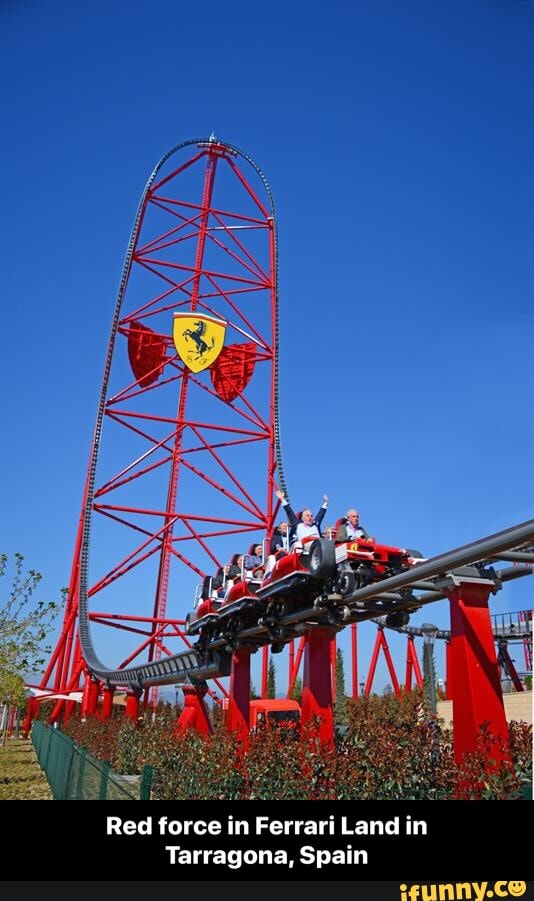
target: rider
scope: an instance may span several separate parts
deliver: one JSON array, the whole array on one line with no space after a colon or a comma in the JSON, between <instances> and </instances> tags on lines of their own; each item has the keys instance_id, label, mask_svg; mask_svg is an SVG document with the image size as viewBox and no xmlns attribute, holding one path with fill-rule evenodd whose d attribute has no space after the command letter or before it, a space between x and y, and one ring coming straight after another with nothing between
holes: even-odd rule
<instances>
[{"instance_id":1,"label":"rider","mask_svg":"<svg viewBox=\"0 0 534 901\"><path fill-rule=\"evenodd\" d=\"M360 538L369 539L367 531L359 523L359 514L356 509L350 508L341 522L337 530L335 538L335 542L344 542L354 540Z\"/></svg>"},{"instance_id":2,"label":"rider","mask_svg":"<svg viewBox=\"0 0 534 901\"><path fill-rule=\"evenodd\" d=\"M314 518L312 512L309 508L304 508L299 515L295 514L285 496L283 492L277 489L276 494L279 499L286 514L290 527L290 545L295 539L300 541L304 538L313 536L317 537L321 537L320 527L328 506L328 497L325 493L322 505Z\"/></svg>"},{"instance_id":3,"label":"rider","mask_svg":"<svg viewBox=\"0 0 534 901\"><path fill-rule=\"evenodd\" d=\"M261 544L252 544L244 558L244 570L252 570L261 565L263 556L263 545Z\"/></svg>"},{"instance_id":4,"label":"rider","mask_svg":"<svg viewBox=\"0 0 534 901\"><path fill-rule=\"evenodd\" d=\"M312 511L308 508L304 508L301 512L300 517L300 521L296 529L296 536L297 540L301 541L306 538L313 537L319 538L321 535L320 526L328 505L328 496L324 494L324 502L314 519Z\"/></svg>"},{"instance_id":5,"label":"rider","mask_svg":"<svg viewBox=\"0 0 534 901\"><path fill-rule=\"evenodd\" d=\"M235 553L232 557L230 563L225 564L224 567L219 567L215 575L212 580L212 590L218 593L219 597L223 597L236 579L241 577L243 568L243 555Z\"/></svg>"},{"instance_id":6,"label":"rider","mask_svg":"<svg viewBox=\"0 0 534 901\"><path fill-rule=\"evenodd\" d=\"M288 550L288 541L289 523L286 521L281 521L275 528L272 535L270 545L270 554L275 554L278 552Z\"/></svg>"},{"instance_id":7,"label":"rider","mask_svg":"<svg viewBox=\"0 0 534 901\"><path fill-rule=\"evenodd\" d=\"M217 592L218 596L220 597L224 595L224 589L226 578L226 572L230 565L226 565L225 567L220 566L217 570L214 576L211 581L211 589L213 592Z\"/></svg>"},{"instance_id":8,"label":"rider","mask_svg":"<svg viewBox=\"0 0 534 901\"><path fill-rule=\"evenodd\" d=\"M320 527L328 505L328 497L325 493L322 505L314 518L312 512L309 508L304 508L299 514L295 514L282 491L277 490L276 494L282 505L287 517L289 525L280 523L279 530L289 532L288 548L291 548L296 542L300 542L309 537L321 537ZM271 552L267 560L264 576L264 582L270 578L278 557L286 555L286 549L278 543L273 547L274 535L271 544ZM285 525L285 530L281 527Z\"/></svg>"},{"instance_id":9,"label":"rider","mask_svg":"<svg viewBox=\"0 0 534 901\"><path fill-rule=\"evenodd\" d=\"M243 572L243 567L244 555L237 553L233 555L233 556L229 565L227 565L227 579L234 580L242 576Z\"/></svg>"}]
</instances>

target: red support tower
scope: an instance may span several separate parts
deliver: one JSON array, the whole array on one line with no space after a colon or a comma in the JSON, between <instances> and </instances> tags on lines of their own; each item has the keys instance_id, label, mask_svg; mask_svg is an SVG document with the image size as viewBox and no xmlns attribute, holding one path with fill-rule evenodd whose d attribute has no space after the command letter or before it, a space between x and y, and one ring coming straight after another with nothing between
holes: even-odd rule
<instances>
[{"instance_id":1,"label":"red support tower","mask_svg":"<svg viewBox=\"0 0 534 901\"><path fill-rule=\"evenodd\" d=\"M206 683L181 686L184 697L184 708L176 724L175 731L175 735L179 735L191 729L203 735L208 735L212 733L212 728L211 723L204 699L208 689Z\"/></svg>"},{"instance_id":2,"label":"red support tower","mask_svg":"<svg viewBox=\"0 0 534 901\"><path fill-rule=\"evenodd\" d=\"M270 190L259 167L240 150L214 139L189 141L170 150L156 166L144 190L129 241L106 355L103 380L71 571L62 632L40 685L66 693L79 688L83 668L104 659L108 669L154 660L190 645L182 627L193 602L195 584L231 558L271 533L276 512L275 481L285 490L278 439L277 356L277 248L274 209ZM83 639L95 652L81 657L77 637L80 598L87 607L91 631ZM57 719L65 702L60 699L51 718Z\"/></svg>"},{"instance_id":3,"label":"red support tower","mask_svg":"<svg viewBox=\"0 0 534 901\"><path fill-rule=\"evenodd\" d=\"M111 718L113 708L114 688L105 688L103 692L102 704L101 713L101 718L105 720Z\"/></svg>"},{"instance_id":4,"label":"red support tower","mask_svg":"<svg viewBox=\"0 0 534 901\"><path fill-rule=\"evenodd\" d=\"M230 690L226 715L226 727L228 731L236 733L240 738L245 746L248 744L250 719L250 649L240 649L234 653L233 660Z\"/></svg>"},{"instance_id":5,"label":"red support tower","mask_svg":"<svg viewBox=\"0 0 534 901\"><path fill-rule=\"evenodd\" d=\"M139 708L140 692L129 691L127 695L125 711L125 717L133 722L137 727L139 715Z\"/></svg>"},{"instance_id":6,"label":"red support tower","mask_svg":"<svg viewBox=\"0 0 534 901\"><path fill-rule=\"evenodd\" d=\"M328 747L333 746L334 736L334 729L332 683L332 643L335 637L335 630L327 627L310 628L305 634L304 669L302 700L302 721L304 725L309 724L314 730L316 719L319 724L317 730L317 734L322 745Z\"/></svg>"}]
</instances>

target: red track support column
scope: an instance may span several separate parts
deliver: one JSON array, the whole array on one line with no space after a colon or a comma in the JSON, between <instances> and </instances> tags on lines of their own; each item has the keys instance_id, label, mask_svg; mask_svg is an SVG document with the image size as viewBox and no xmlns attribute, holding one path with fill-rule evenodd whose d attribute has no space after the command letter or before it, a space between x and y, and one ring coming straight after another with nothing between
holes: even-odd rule
<instances>
[{"instance_id":1,"label":"red track support column","mask_svg":"<svg viewBox=\"0 0 534 901\"><path fill-rule=\"evenodd\" d=\"M115 690L116 689L112 688L106 687L103 692L103 697L101 715L101 719L110 719L112 715L113 707L113 701Z\"/></svg>"},{"instance_id":2,"label":"red track support column","mask_svg":"<svg viewBox=\"0 0 534 901\"><path fill-rule=\"evenodd\" d=\"M87 715L94 716L97 712L100 686L100 682L90 678L89 683L88 698L87 711Z\"/></svg>"},{"instance_id":3,"label":"red track support column","mask_svg":"<svg viewBox=\"0 0 534 901\"><path fill-rule=\"evenodd\" d=\"M62 689L68 692L75 690L79 690L81 677L85 670L85 664L81 652L79 637L77 636L75 644L73 669L67 683ZM47 722L51 725L58 721L64 711L64 723L75 710L75 702L65 700L61 698L57 700ZM81 708L83 711L83 703Z\"/></svg>"},{"instance_id":4,"label":"red track support column","mask_svg":"<svg viewBox=\"0 0 534 901\"><path fill-rule=\"evenodd\" d=\"M265 645L262 650L262 671L261 684L260 695L262 699L267 698L268 675L269 653L269 646Z\"/></svg>"},{"instance_id":5,"label":"red track support column","mask_svg":"<svg viewBox=\"0 0 534 901\"><path fill-rule=\"evenodd\" d=\"M139 705L141 693L140 691L128 691L127 696L125 712L125 717L132 720L133 723L137 726L139 715Z\"/></svg>"},{"instance_id":6,"label":"red track support column","mask_svg":"<svg viewBox=\"0 0 534 901\"><path fill-rule=\"evenodd\" d=\"M335 701L336 695L336 681L337 645L336 636L335 633L331 640L330 645L331 673L331 689L333 702Z\"/></svg>"},{"instance_id":7,"label":"red track support column","mask_svg":"<svg viewBox=\"0 0 534 901\"><path fill-rule=\"evenodd\" d=\"M402 694L395 670L387 641L385 637L384 630L381 631L381 642L392 683L394 692L397 697L401 697Z\"/></svg>"},{"instance_id":8,"label":"red track support column","mask_svg":"<svg viewBox=\"0 0 534 901\"><path fill-rule=\"evenodd\" d=\"M409 635L407 643L407 659L406 668L405 691L410 692L412 689L412 674L415 675L415 679L417 687L421 687L423 683L423 680L415 648L414 638Z\"/></svg>"},{"instance_id":9,"label":"red track support column","mask_svg":"<svg viewBox=\"0 0 534 901\"><path fill-rule=\"evenodd\" d=\"M82 692L81 709L80 714L82 722L83 722L89 714L91 701L90 697L91 681L91 677L89 671L84 671L84 683Z\"/></svg>"},{"instance_id":10,"label":"red track support column","mask_svg":"<svg viewBox=\"0 0 534 901\"><path fill-rule=\"evenodd\" d=\"M380 625L377 630L377 635L373 652L367 680L364 691L365 696L369 696L371 692L372 684L374 677L380 649L382 648L391 679L394 692L397 697L401 697L401 691L397 676L395 671L387 642L384 635L384 629Z\"/></svg>"},{"instance_id":11,"label":"red track support column","mask_svg":"<svg viewBox=\"0 0 534 901\"><path fill-rule=\"evenodd\" d=\"M208 735L213 732L210 719L204 700L208 690L207 685L203 684L201 685L186 685L182 686L184 698L184 708L177 721L175 728L175 735L177 736L191 729L203 735Z\"/></svg>"},{"instance_id":12,"label":"red track support column","mask_svg":"<svg viewBox=\"0 0 534 901\"><path fill-rule=\"evenodd\" d=\"M290 673L287 696L289 699L292 695L295 681L298 674L304 650L304 645L305 643L304 638L300 638L299 645L296 656L291 666Z\"/></svg>"},{"instance_id":13,"label":"red track support column","mask_svg":"<svg viewBox=\"0 0 534 901\"><path fill-rule=\"evenodd\" d=\"M76 701L66 701L64 706L63 723L66 723L71 716L75 713L76 709ZM59 716L53 721L55 722L59 720Z\"/></svg>"},{"instance_id":14,"label":"red track support column","mask_svg":"<svg viewBox=\"0 0 534 901\"><path fill-rule=\"evenodd\" d=\"M487 720L491 733L507 742L508 732L499 678L488 600L493 583L486 582L463 582L448 593L451 607L451 642L450 661L452 665L453 683L454 750L456 759L460 762L465 752L476 749L481 724ZM498 762L503 759L503 754L496 744L490 755Z\"/></svg>"},{"instance_id":15,"label":"red track support column","mask_svg":"<svg viewBox=\"0 0 534 901\"><path fill-rule=\"evenodd\" d=\"M379 626L377 630L375 642L366 682L363 691L363 696L370 696L372 685L375 673L382 640L382 631Z\"/></svg>"},{"instance_id":16,"label":"red track support column","mask_svg":"<svg viewBox=\"0 0 534 901\"><path fill-rule=\"evenodd\" d=\"M320 717L320 725L317 733L322 745L333 745L334 733L333 711L332 706L331 660L331 642L335 634L335 630L320 627L307 632L305 636L304 671L302 702L302 719L303 725L310 723L314 717Z\"/></svg>"},{"instance_id":17,"label":"red track support column","mask_svg":"<svg viewBox=\"0 0 534 901\"><path fill-rule=\"evenodd\" d=\"M350 628L351 630L351 641L352 663L352 699L358 699L358 666L357 643L357 623L353 623Z\"/></svg>"},{"instance_id":18,"label":"red track support column","mask_svg":"<svg viewBox=\"0 0 534 901\"><path fill-rule=\"evenodd\" d=\"M28 738L31 728L34 717L35 719L38 715L39 706L35 698L30 698L28 702L26 717L25 718L22 729L24 738Z\"/></svg>"},{"instance_id":19,"label":"red track support column","mask_svg":"<svg viewBox=\"0 0 534 901\"><path fill-rule=\"evenodd\" d=\"M234 653L231 677L229 700L226 722L227 731L236 732L246 745L248 743L249 735L250 707L250 649L240 649Z\"/></svg>"},{"instance_id":20,"label":"red track support column","mask_svg":"<svg viewBox=\"0 0 534 901\"><path fill-rule=\"evenodd\" d=\"M404 687L406 692L411 692L411 686L413 663L412 651L413 647L413 639L411 636L408 638L407 647L406 669L405 678L405 685Z\"/></svg>"}]
</instances>

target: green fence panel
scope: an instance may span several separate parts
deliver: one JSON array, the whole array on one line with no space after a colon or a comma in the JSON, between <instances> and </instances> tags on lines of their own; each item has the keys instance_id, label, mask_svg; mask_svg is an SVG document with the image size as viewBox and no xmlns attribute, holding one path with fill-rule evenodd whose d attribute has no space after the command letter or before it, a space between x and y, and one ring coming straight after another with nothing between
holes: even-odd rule
<instances>
[{"instance_id":1,"label":"green fence panel","mask_svg":"<svg viewBox=\"0 0 534 901\"><path fill-rule=\"evenodd\" d=\"M140 800L150 800L151 794L151 789L154 771L154 767L149 765L145 765L142 770L140 788Z\"/></svg>"},{"instance_id":2,"label":"green fence panel","mask_svg":"<svg viewBox=\"0 0 534 901\"><path fill-rule=\"evenodd\" d=\"M77 746L73 740L59 729L48 726L39 721L34 721L32 728L31 737L37 756L39 764L46 774L54 800L144 800L149 799L152 779L152 767L144 767L142 777L123 777L111 771L109 762L96 760L85 748Z\"/></svg>"}]
</instances>

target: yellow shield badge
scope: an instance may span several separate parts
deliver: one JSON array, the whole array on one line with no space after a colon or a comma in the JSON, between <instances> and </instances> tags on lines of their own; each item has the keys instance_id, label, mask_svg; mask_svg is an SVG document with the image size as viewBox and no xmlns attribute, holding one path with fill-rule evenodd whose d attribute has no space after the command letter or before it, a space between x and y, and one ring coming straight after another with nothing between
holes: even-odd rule
<instances>
[{"instance_id":1,"label":"yellow shield badge","mask_svg":"<svg viewBox=\"0 0 534 901\"><path fill-rule=\"evenodd\" d=\"M197 373L209 367L218 357L223 347L226 329L226 322L214 317L194 312L175 312L173 324L173 340L178 354L187 367L193 372Z\"/></svg>"}]
</instances>

